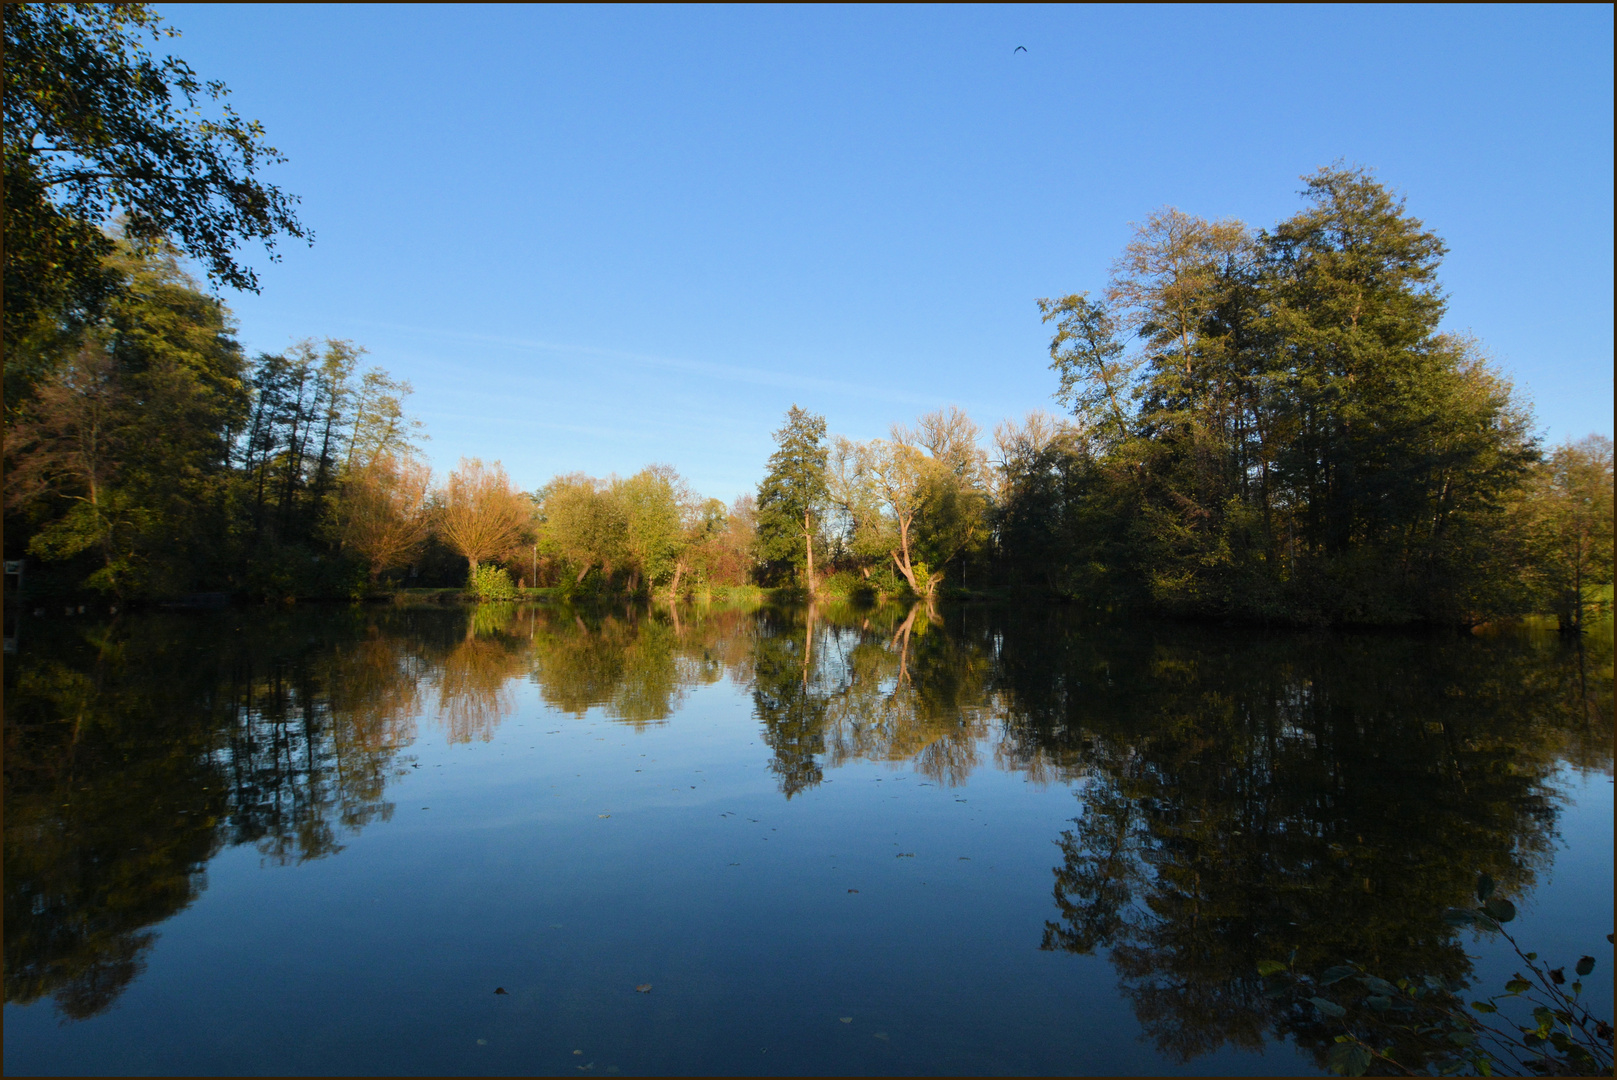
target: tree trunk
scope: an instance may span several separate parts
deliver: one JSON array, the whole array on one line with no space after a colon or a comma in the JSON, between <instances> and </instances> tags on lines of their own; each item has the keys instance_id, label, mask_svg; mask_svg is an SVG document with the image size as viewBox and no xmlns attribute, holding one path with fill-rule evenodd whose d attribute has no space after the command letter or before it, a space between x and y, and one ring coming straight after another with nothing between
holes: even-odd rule
<instances>
[{"instance_id":1,"label":"tree trunk","mask_svg":"<svg viewBox=\"0 0 1617 1080\"><path fill-rule=\"evenodd\" d=\"M918 588L913 570L906 561L900 561L899 551L891 551L890 554L896 567L908 583L913 592L920 593Z\"/></svg>"},{"instance_id":2,"label":"tree trunk","mask_svg":"<svg viewBox=\"0 0 1617 1080\"><path fill-rule=\"evenodd\" d=\"M816 590L815 581L812 541L812 534L810 530L810 515L805 511L804 524L804 532L806 544L807 564L806 568L807 572L806 584L809 595L813 596Z\"/></svg>"}]
</instances>

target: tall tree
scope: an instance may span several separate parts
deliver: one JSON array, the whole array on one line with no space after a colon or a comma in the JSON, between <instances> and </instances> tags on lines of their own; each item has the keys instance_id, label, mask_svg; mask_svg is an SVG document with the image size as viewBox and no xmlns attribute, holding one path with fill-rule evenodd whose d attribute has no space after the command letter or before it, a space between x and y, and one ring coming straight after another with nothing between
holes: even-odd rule
<instances>
[{"instance_id":1,"label":"tall tree","mask_svg":"<svg viewBox=\"0 0 1617 1080\"><path fill-rule=\"evenodd\" d=\"M220 575L228 552L230 433L244 425L248 403L241 352L227 310L181 270L171 254L141 256L123 245L108 262L123 283L96 330L65 363L38 384L39 393L17 404L6 445L8 471L15 470L20 484L8 483L8 510L21 525L30 555L67 561L94 550L95 568L81 566L73 574L87 586L112 591L187 591L201 580Z\"/></svg>"},{"instance_id":2,"label":"tall tree","mask_svg":"<svg viewBox=\"0 0 1617 1080\"><path fill-rule=\"evenodd\" d=\"M826 475L829 448L825 445L826 423L823 417L810 413L793 404L782 427L773 434L778 448L769 458L767 474L760 485L757 502L757 525L760 553L770 571L777 574L790 571L800 574L805 587L812 593L815 588L814 565L814 541L821 533L829 496Z\"/></svg>"},{"instance_id":3,"label":"tall tree","mask_svg":"<svg viewBox=\"0 0 1617 1080\"><path fill-rule=\"evenodd\" d=\"M1510 573L1502 556L1503 506L1536 455L1528 414L1474 344L1437 331L1445 304L1435 276L1444 244L1368 171L1336 165L1304 177L1306 208L1268 232L1251 233L1237 222L1206 222L1169 208L1143 222L1115 265L1105 308L1079 294L1040 304L1045 321L1060 320L1051 351L1061 398L1080 420L1096 457L1081 501L1111 517L1085 526L1129 543L1107 545L1162 605L1189 611L1222 611L1303 621L1404 622L1412 619L1467 620L1508 605ZM1126 330L1139 345L1133 354L1119 334Z\"/></svg>"},{"instance_id":4,"label":"tall tree","mask_svg":"<svg viewBox=\"0 0 1617 1080\"><path fill-rule=\"evenodd\" d=\"M311 237L295 214L296 199L258 177L263 166L283 161L256 121L245 120L229 105L223 82L201 80L182 59L153 56L147 42L179 36L145 4L6 4L4 11L4 274L7 401L16 404L59 354L52 335L93 321L120 284L106 263L114 240L103 229L117 213L119 230L139 253L150 254L168 244L199 262L213 283L256 292L258 276L237 257L242 242L262 241L273 261L278 236Z\"/></svg>"}]
</instances>

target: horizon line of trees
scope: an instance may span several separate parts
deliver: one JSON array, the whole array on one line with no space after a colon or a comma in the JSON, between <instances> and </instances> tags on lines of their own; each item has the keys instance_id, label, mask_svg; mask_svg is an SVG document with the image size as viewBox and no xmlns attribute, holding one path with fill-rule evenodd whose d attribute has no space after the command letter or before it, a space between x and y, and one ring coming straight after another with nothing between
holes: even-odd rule
<instances>
[{"instance_id":1,"label":"horizon line of trees","mask_svg":"<svg viewBox=\"0 0 1617 1080\"><path fill-rule=\"evenodd\" d=\"M793 408L759 494L760 551L767 577L798 577L811 592L830 574L896 574L915 595L930 599L942 587L1031 591L1070 597L1136 597L1172 613L1304 624L1473 623L1497 616L1551 612L1568 632L1580 628L1591 605L1609 610L1612 574L1613 486L1611 439L1596 435L1544 450L1530 411L1477 341L1439 330L1446 303L1435 274L1446 247L1367 170L1338 164L1304 177L1304 209L1268 230L1161 209L1137 225L1099 298L1081 292L1038 302L1045 322L1055 324L1049 352L1065 417L1036 412L996 428L990 461L969 418L953 408L864 444L826 436L824 419Z\"/></svg>"},{"instance_id":2,"label":"horizon line of trees","mask_svg":"<svg viewBox=\"0 0 1617 1080\"><path fill-rule=\"evenodd\" d=\"M215 590L253 597L352 596L396 584L469 585L486 598L512 598L525 585L593 595L684 597L749 585L789 587L808 595L938 597L985 592L1141 600L1171 612L1298 623L1474 622L1502 615L1552 611L1572 631L1613 580L1611 441L1595 435L1545 451L1533 433L1530 413L1475 343L1438 333L1431 260L1440 246L1365 172L1334 169L1310 179L1312 234L1297 221L1256 233L1163 210L1138 228L1102 301L1078 293L1039 304L1056 329L1050 349L1065 417L1038 411L996 427L987 451L979 425L953 406L864 442L829 434L825 419L793 405L757 492L730 505L698 495L670 465L652 465L627 478L561 474L533 493L517 490L500 463L465 458L438 486L420 453L421 425L405 411L410 385L362 361L366 350L346 340L302 341L283 353L244 357L228 309L182 269L177 251L115 239L102 268L116 287L91 321L57 328L54 356L34 358L38 376L7 401L7 555L59 567L58 584L134 599ZM1371 252L1293 251L1299 235L1366 238Z\"/></svg>"}]
</instances>

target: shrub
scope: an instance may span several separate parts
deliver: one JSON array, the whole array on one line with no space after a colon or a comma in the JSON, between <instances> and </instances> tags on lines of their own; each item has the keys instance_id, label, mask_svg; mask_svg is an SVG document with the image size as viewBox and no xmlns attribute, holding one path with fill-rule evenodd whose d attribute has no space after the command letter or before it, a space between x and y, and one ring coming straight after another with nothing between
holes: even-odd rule
<instances>
[{"instance_id":1,"label":"shrub","mask_svg":"<svg viewBox=\"0 0 1617 1080\"><path fill-rule=\"evenodd\" d=\"M479 601L507 601L519 599L519 594L507 571L503 568L487 563L478 565L469 577L468 589L475 594Z\"/></svg>"}]
</instances>

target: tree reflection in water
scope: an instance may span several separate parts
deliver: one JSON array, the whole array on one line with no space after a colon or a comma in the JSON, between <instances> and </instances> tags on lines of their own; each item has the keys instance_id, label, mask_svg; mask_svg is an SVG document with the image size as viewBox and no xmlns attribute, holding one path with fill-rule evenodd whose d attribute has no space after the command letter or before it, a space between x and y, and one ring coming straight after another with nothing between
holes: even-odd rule
<instances>
[{"instance_id":1,"label":"tree reflection in water","mask_svg":"<svg viewBox=\"0 0 1617 1080\"><path fill-rule=\"evenodd\" d=\"M1081 811L1063 834L1044 949L1105 953L1145 1029L1161 1050L1186 1060L1227 1043L1252 1048L1277 1033L1323 1052L1329 1033L1263 997L1256 962L1298 950L1299 967L1320 969L1348 958L1385 971L1464 977L1469 963L1442 917L1486 870L1508 895L1529 888L1548 866L1558 810L1551 777L1560 765L1611 767L1610 643L1579 652L1542 635L1451 638L1215 632L1179 626L1088 625L1068 612L1028 620L986 610L856 609L834 605L752 611L626 608L606 612L489 604L472 609L348 609L147 618L108 626L45 624L6 668L5 971L7 1001L25 1003L50 995L68 1018L104 1010L138 974L155 925L196 899L207 862L225 845L252 844L275 866L333 855L358 831L393 814L385 792L424 720L452 743L489 739L514 708L517 680L530 679L548 708L580 717L590 709L637 729L668 722L693 690L726 679L749 693L778 787L788 800L856 760L906 765L949 787L987 763L1075 790Z\"/></svg>"},{"instance_id":2,"label":"tree reflection in water","mask_svg":"<svg viewBox=\"0 0 1617 1080\"><path fill-rule=\"evenodd\" d=\"M1323 1054L1334 1036L1311 1010L1286 1009L1264 997L1256 964L1297 950L1298 969L1317 971L1350 959L1384 974L1465 978L1471 966L1443 911L1468 903L1478 872L1491 874L1506 894L1524 893L1549 866L1558 812L1552 776L1564 762L1610 770L1611 671L1595 672L1576 653L1397 636L1222 636L1180 629L1103 640L1046 622L1007 630L1003 667L1011 703L1001 753L1073 779L1083 811L1059 840L1064 862L1054 870L1057 918L1046 924L1042 947L1082 953L1105 949L1127 999L1158 1049L1186 1061L1223 1045L1258 1047L1271 1030Z\"/></svg>"}]
</instances>

